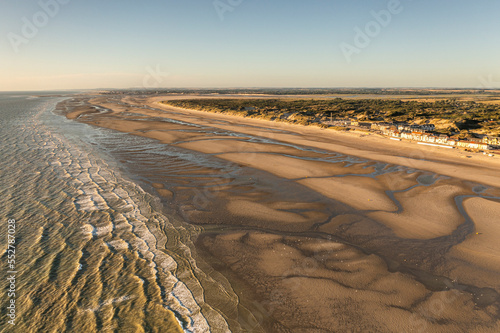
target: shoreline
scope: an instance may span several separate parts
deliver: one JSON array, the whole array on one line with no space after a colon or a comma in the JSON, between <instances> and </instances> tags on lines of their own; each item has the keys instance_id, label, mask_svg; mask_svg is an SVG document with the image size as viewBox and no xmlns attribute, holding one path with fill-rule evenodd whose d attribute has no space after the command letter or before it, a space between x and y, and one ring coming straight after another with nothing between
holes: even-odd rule
<instances>
[{"instance_id":1,"label":"shoreline","mask_svg":"<svg viewBox=\"0 0 500 333\"><path fill-rule=\"evenodd\" d=\"M279 138L286 142L297 143L335 151L363 158L407 166L421 169L467 180L480 182L485 179L476 177L471 169L479 166L488 168L488 180L492 186L500 186L500 177L495 177L496 170L491 168L500 168L500 159L488 157L480 153L466 152L458 149L446 150L435 147L422 147L413 142L403 141L395 142L388 137L373 133L356 133L334 131L313 126L306 126L223 114L172 107L161 104L158 100L165 100L165 97L147 99L148 105L166 110L173 110L216 119L224 119L224 117L238 121L280 129L295 131L301 134L312 134L317 139L321 137L332 140L334 144L327 144L316 143L310 140L300 142L283 137ZM467 171L444 169L439 170L437 166L432 165L435 161L465 167ZM420 163L420 160L424 160L431 163ZM405 154L408 149L411 153ZM185 99L186 96L179 96ZM360 146L365 148L356 148Z\"/></svg>"},{"instance_id":2,"label":"shoreline","mask_svg":"<svg viewBox=\"0 0 500 333\"><path fill-rule=\"evenodd\" d=\"M233 105L233 109L228 109L221 106L210 107L202 103L192 103L192 101L206 101L210 99L199 98L195 99L176 100L171 99L158 102L172 108L182 108L193 111L197 111L227 115L235 115L243 118L268 120L274 122L323 128L341 131L352 131L360 133L377 134L381 136L395 140L420 143L426 145L439 147L454 148L467 151L480 152L487 151L492 154L500 154L500 146L495 146L500 138L484 135L484 140L469 141L452 137L446 134L441 134L434 132L434 124L426 125L412 125L399 121L368 121L362 122L349 117L347 120L347 115L343 114L340 119L325 121L319 114L303 116L298 112L284 113L276 113L276 109L272 109L268 112L264 111L258 111L252 114L241 112L242 105L237 111L237 105ZM275 99L278 101L297 101L295 100L307 101L307 97L299 98L294 98L290 97L286 98ZM311 98L311 100L320 101L325 99L324 95L323 97ZM227 101L232 100L235 98L222 98L217 101ZM250 107L245 107L246 112L252 111L256 108ZM248 98L242 98L237 101L248 100ZM260 99L254 99L260 103ZM445 120L439 118L439 122ZM374 131L374 127L379 129ZM305 121L307 124L300 123Z\"/></svg>"},{"instance_id":3,"label":"shoreline","mask_svg":"<svg viewBox=\"0 0 500 333\"><path fill-rule=\"evenodd\" d=\"M211 167L211 162L195 168L176 169L177 177L165 179L159 188L173 194L164 200L184 211L183 217L207 230L200 239L201 246L224 267L240 277L256 291L259 304L271 314L274 331L285 331L295 327L301 332L305 327L351 329L362 327L374 331L397 331L415 329L422 320L435 332L444 332L462 327L484 315L497 318L498 301L476 293L493 287L496 293L482 293L491 297L500 292L495 268L500 259L485 252L470 252L469 240L480 241L480 235L456 234L463 222L453 206L453 198L474 195L477 183L492 186L483 192L498 199L486 199L489 206L498 207L500 182L495 177L495 164L479 158L466 159L432 149L424 153L412 149L400 150L390 140L290 125L260 120L181 109L159 108L154 99L125 97L120 105L104 97L96 97L91 102L109 111L88 113L89 109L69 115L83 122L157 140L169 147L219 161L228 167ZM431 288L396 269L397 265L416 268L432 276L443 276L449 279ZM441 294L454 301L446 304L446 313L432 313L430 322L423 312ZM464 292L458 283L453 290L445 286L456 278L462 283L470 281L473 292ZM474 211L474 221L480 229L488 226L479 213ZM333 318L329 309L338 309L341 303L346 315ZM488 322L492 333L500 326L497 319ZM318 239L309 234L314 231L334 238ZM443 259L450 247L459 249L452 257ZM474 310L474 299L484 302L485 306ZM427 210L431 215L421 217L423 224L414 218ZM448 320L448 324L442 326L433 324L433 320ZM483 276L480 285L474 283L475 273ZM369 255L353 247L349 243L368 249ZM312 308L318 318L314 323L309 320ZM192 184L199 189L197 195L187 188ZM388 325L384 318L398 318ZM387 255L391 264L386 263L380 258ZM346 297L352 300L349 305L341 302ZM325 299L323 289L333 298ZM354 322L360 311L365 314ZM447 207L439 216L440 206ZM393 310L394 305L404 310Z\"/></svg>"}]
</instances>

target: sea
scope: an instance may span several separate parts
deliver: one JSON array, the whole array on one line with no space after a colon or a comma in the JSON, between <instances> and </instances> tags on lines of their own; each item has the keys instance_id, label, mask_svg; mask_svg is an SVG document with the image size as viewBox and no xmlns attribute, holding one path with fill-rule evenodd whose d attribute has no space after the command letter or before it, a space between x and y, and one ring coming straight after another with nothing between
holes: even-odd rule
<instances>
[{"instance_id":1,"label":"sea","mask_svg":"<svg viewBox=\"0 0 500 333\"><path fill-rule=\"evenodd\" d=\"M205 285L217 283L198 266L193 241L201 229L168 215L168 207L128 171L126 155L136 150L143 150L156 143L149 139L125 134L69 120L55 112L56 104L72 96L69 92L21 93L0 93L0 252L0 332L229 332L229 326L221 311L205 303ZM228 299L236 296L227 294Z\"/></svg>"}]
</instances>

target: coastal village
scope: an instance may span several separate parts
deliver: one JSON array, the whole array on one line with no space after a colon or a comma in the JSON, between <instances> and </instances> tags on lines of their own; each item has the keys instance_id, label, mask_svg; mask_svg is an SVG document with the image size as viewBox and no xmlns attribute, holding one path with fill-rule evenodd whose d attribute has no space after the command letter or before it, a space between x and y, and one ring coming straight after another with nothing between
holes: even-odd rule
<instances>
[{"instance_id":1,"label":"coastal village","mask_svg":"<svg viewBox=\"0 0 500 333\"><path fill-rule=\"evenodd\" d=\"M170 100L163 103L176 107L241 116L265 120L284 122L305 126L312 125L342 131L352 130L376 133L396 141L410 141L418 144L452 149L456 148L473 152L480 152L491 156L500 155L500 107L475 103L458 103L452 100L429 102L405 102L390 100L359 99L355 100L337 98L332 100L290 100L268 99L210 99Z\"/></svg>"},{"instance_id":2,"label":"coastal village","mask_svg":"<svg viewBox=\"0 0 500 333\"><path fill-rule=\"evenodd\" d=\"M457 136L449 136L445 134L441 134L435 133L435 124L420 124L422 125L404 123L374 122L361 122L355 119L334 119L323 123L327 125L375 132L388 137L391 139L399 141L405 140L414 141L421 144L446 148L457 148L468 149L476 151L486 151L500 153L500 138L485 135L480 138L461 139Z\"/></svg>"}]
</instances>

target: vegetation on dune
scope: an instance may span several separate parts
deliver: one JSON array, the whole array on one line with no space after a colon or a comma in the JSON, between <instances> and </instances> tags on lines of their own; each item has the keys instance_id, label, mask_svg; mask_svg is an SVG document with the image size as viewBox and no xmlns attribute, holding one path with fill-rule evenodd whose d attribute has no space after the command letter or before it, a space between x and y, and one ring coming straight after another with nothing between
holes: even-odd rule
<instances>
[{"instance_id":1,"label":"vegetation on dune","mask_svg":"<svg viewBox=\"0 0 500 333\"><path fill-rule=\"evenodd\" d=\"M203 111L231 114L263 119L288 122L305 125L327 121L331 117L335 119L344 118L358 119L360 121L375 121L421 123L426 122L435 123L440 132L448 134L459 133L465 131L475 131L495 136L500 136L500 105L484 104L468 101L444 100L429 102L373 99L347 99L335 98L330 100L326 99L196 99L167 101L163 103L174 106Z\"/></svg>"}]
</instances>

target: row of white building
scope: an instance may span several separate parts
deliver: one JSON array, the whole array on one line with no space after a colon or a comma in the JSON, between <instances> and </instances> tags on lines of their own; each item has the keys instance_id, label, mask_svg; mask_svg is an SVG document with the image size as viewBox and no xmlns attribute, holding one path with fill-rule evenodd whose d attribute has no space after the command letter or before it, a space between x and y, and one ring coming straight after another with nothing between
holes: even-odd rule
<instances>
[{"instance_id":1,"label":"row of white building","mask_svg":"<svg viewBox=\"0 0 500 333\"><path fill-rule=\"evenodd\" d=\"M391 130L389 129L383 132L385 136L386 135L390 137L416 141L421 142L435 144L439 144L449 146L465 148L483 150L489 150L493 148L487 141L487 138L485 143L482 139L477 139L465 140L447 136L448 135L437 135L430 133L418 132L412 131L414 132L405 131L401 132L397 130Z\"/></svg>"},{"instance_id":2,"label":"row of white building","mask_svg":"<svg viewBox=\"0 0 500 333\"><path fill-rule=\"evenodd\" d=\"M335 126L349 126L362 127L374 130L386 130L390 128L397 128L400 132L405 131L420 131L424 132L429 131L435 131L435 124L423 124L419 125L413 124L412 125L405 123L398 123L376 122L362 122L355 119L333 119L325 123Z\"/></svg>"},{"instance_id":3,"label":"row of white building","mask_svg":"<svg viewBox=\"0 0 500 333\"><path fill-rule=\"evenodd\" d=\"M410 140L427 143L434 144L482 150L488 150L494 148L498 148L500 145L500 138L498 137L485 136L481 139L476 139L464 140L457 137L450 137L446 135L437 135L431 132L435 131L435 124L412 124L400 123L378 122L360 122L355 119L334 119L327 123L336 126L350 126L361 127L373 130L380 131L385 135L390 137Z\"/></svg>"},{"instance_id":4,"label":"row of white building","mask_svg":"<svg viewBox=\"0 0 500 333\"><path fill-rule=\"evenodd\" d=\"M421 124L417 125L417 124L395 123L378 122L378 123L371 123L371 129L385 131L392 128L396 129L401 132L431 132L435 130L435 124Z\"/></svg>"}]
</instances>

